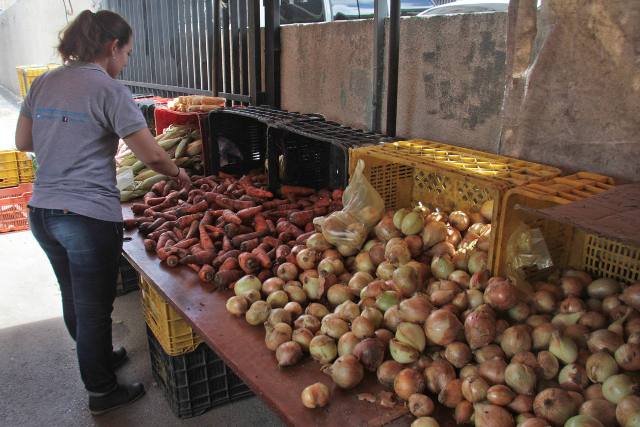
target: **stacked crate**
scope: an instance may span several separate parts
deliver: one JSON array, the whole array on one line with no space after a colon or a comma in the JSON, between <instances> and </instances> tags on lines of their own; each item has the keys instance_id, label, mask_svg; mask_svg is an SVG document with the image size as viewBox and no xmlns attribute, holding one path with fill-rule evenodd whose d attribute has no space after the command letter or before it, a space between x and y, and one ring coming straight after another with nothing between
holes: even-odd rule
<instances>
[{"instance_id":1,"label":"stacked crate","mask_svg":"<svg viewBox=\"0 0 640 427\"><path fill-rule=\"evenodd\" d=\"M4 150L0 152L0 232L6 232L24 230L29 229L28 218L28 203L31 197L32 191L32 183L34 176L32 159L25 153L13 150Z\"/></svg>"}]
</instances>

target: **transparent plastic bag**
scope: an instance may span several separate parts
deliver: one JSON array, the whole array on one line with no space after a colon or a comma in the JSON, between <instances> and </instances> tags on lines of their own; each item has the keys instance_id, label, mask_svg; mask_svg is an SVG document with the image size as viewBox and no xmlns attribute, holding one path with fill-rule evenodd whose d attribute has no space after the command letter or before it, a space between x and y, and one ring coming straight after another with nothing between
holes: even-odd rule
<instances>
[{"instance_id":1,"label":"transparent plastic bag","mask_svg":"<svg viewBox=\"0 0 640 427\"><path fill-rule=\"evenodd\" d=\"M507 275L518 287L527 292L532 292L529 283L529 279L533 276L542 271L550 271L554 264L546 243L544 236L539 228L531 228L522 222L508 238L506 252L507 265L506 269Z\"/></svg>"},{"instance_id":2,"label":"transparent plastic bag","mask_svg":"<svg viewBox=\"0 0 640 427\"><path fill-rule=\"evenodd\" d=\"M335 212L326 217L321 217L314 219L314 224L320 228L325 239L336 247L341 254L348 256L357 253L364 243L370 231L384 215L384 202L379 194L368 181L364 175L364 161L359 160L342 197L343 207L341 211Z\"/></svg>"}]
</instances>

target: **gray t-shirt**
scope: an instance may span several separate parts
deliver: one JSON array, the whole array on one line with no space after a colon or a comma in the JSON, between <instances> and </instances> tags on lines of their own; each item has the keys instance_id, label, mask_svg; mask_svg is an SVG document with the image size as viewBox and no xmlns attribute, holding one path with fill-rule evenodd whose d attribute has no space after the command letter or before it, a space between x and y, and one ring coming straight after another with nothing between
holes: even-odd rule
<instances>
[{"instance_id":1,"label":"gray t-shirt","mask_svg":"<svg viewBox=\"0 0 640 427\"><path fill-rule=\"evenodd\" d=\"M72 63L44 74L34 81L21 109L21 114L33 120L32 136L38 167L33 194L29 204L34 207L56 209L65 209L78 214L106 221L122 222L119 192L116 187L115 156L119 138L123 138L147 126L143 115L132 99L129 89L106 73L100 66L90 63Z\"/></svg>"}]
</instances>

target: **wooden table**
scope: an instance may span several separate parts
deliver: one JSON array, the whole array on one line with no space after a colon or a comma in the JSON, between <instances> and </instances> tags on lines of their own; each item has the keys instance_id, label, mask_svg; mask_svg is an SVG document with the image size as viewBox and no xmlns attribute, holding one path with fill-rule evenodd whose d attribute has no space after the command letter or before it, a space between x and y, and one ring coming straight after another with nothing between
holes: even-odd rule
<instances>
[{"instance_id":1,"label":"wooden table","mask_svg":"<svg viewBox=\"0 0 640 427\"><path fill-rule=\"evenodd\" d=\"M392 409L357 399L357 393L367 392L375 394L384 389L377 381L375 373L367 373L363 382L353 390L344 390L334 387L330 377L320 372L320 364L307 357L298 365L285 368L278 368L274 353L267 349L264 343L264 328L251 326L244 319L230 315L225 308L226 300L233 295L231 291L219 291L211 292L202 287L194 271L186 267L169 268L159 262L156 256L145 251L140 234L136 230L125 232L125 236L132 239L123 243L123 253L137 271L156 288L228 366L264 401L289 425L304 426L371 426L380 425L390 419L393 426L409 426L413 419L404 406L400 405ZM330 387L332 394L329 405L319 409L307 409L301 404L300 395L304 387L320 381ZM444 410L438 416L442 426L454 424ZM124 218L133 217L126 203L123 207Z\"/></svg>"}]
</instances>

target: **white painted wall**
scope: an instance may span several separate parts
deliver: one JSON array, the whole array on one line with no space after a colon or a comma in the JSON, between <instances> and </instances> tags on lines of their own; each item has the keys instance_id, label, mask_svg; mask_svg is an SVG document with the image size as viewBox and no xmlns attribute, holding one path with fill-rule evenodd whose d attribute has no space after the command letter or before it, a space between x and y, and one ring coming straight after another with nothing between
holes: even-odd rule
<instances>
[{"instance_id":1,"label":"white painted wall","mask_svg":"<svg viewBox=\"0 0 640 427\"><path fill-rule=\"evenodd\" d=\"M95 9L100 2L93 0L71 0L74 14L67 17L62 0L18 0L0 14L0 84L14 93L19 95L19 88L16 70L16 66L23 65L55 63L61 63L55 48L58 42L58 34L61 29L78 14L85 9Z\"/></svg>"}]
</instances>

